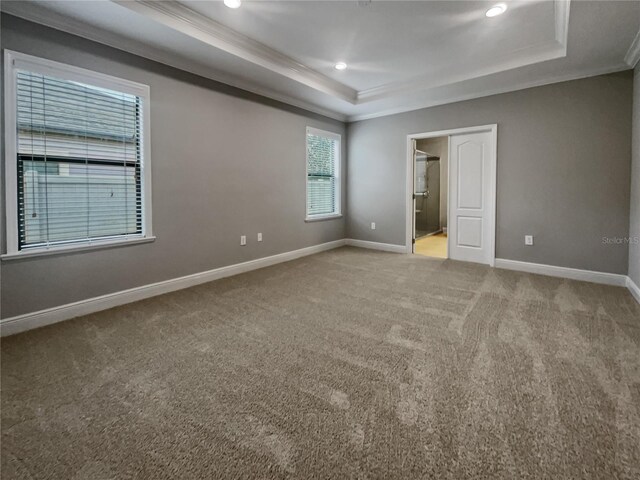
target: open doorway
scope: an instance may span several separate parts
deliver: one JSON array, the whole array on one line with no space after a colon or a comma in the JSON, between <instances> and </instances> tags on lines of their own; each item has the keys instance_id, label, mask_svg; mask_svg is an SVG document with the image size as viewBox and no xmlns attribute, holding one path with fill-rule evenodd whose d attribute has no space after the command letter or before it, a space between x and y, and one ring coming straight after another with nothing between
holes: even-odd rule
<instances>
[{"instance_id":1,"label":"open doorway","mask_svg":"<svg viewBox=\"0 0 640 480\"><path fill-rule=\"evenodd\" d=\"M448 184L448 136L438 137L414 140L415 144L414 154L415 206L415 215L414 220L415 238L414 253L425 256L440 258L448 258L447 245L447 206Z\"/></svg>"},{"instance_id":2,"label":"open doorway","mask_svg":"<svg viewBox=\"0 0 640 480\"><path fill-rule=\"evenodd\" d=\"M497 147L497 124L407 135L407 154L406 252L441 257L445 251L445 258L495 266ZM439 248L434 245L435 251L425 251L420 245L429 242L439 240L444 244ZM421 141L434 139L447 145L442 150ZM444 175L444 168L446 168L445 186L435 180L438 173L441 181ZM431 188L439 188L439 204ZM423 209L427 209L425 222L421 217ZM440 216L434 216L434 211L440 211ZM446 219L441 215L442 211L446 212ZM418 155L423 155L423 159L418 161ZM432 197L432 205L427 201ZM439 166L434 168L431 164Z\"/></svg>"}]
</instances>

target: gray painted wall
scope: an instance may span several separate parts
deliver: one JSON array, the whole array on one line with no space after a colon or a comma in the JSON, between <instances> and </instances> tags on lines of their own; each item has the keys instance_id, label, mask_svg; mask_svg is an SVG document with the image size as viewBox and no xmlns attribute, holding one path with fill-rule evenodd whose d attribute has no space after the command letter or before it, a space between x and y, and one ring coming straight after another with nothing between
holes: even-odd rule
<instances>
[{"instance_id":1,"label":"gray painted wall","mask_svg":"<svg viewBox=\"0 0 640 480\"><path fill-rule=\"evenodd\" d=\"M151 90L151 150L153 186L153 227L157 240L153 243L87 252L8 261L2 261L1 289L2 317L6 318L130 288L339 239L345 238L345 219L305 223L305 127L311 126L345 134L344 124L263 98L95 43L2 14L1 47L98 71L149 85ZM248 235L248 246L240 247L238 237ZM257 232L263 232L264 242L255 242ZM343 179L346 160L343 150Z\"/></svg>"},{"instance_id":2,"label":"gray painted wall","mask_svg":"<svg viewBox=\"0 0 640 480\"><path fill-rule=\"evenodd\" d=\"M628 246L624 244L605 244L602 237L627 237L629 232L631 139L632 71L618 73L556 84L357 122L349 124L348 205L349 214L347 232L350 238L394 244L405 244L406 135L410 134L498 123L497 231L497 257L529 262L623 274L628 271ZM535 234L535 245L530 247L524 245L524 234ZM369 224L376 221L376 230L371 230Z\"/></svg>"},{"instance_id":3,"label":"gray painted wall","mask_svg":"<svg viewBox=\"0 0 640 480\"><path fill-rule=\"evenodd\" d=\"M631 202L630 225L629 268L629 276L637 286L640 286L640 63L635 67L633 98L633 160L631 176Z\"/></svg>"}]
</instances>

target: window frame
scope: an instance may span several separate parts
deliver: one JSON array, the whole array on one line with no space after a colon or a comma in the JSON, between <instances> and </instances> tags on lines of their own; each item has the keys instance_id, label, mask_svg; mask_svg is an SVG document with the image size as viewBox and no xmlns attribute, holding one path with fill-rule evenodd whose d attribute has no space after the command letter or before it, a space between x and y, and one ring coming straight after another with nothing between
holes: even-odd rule
<instances>
[{"instance_id":1,"label":"window frame","mask_svg":"<svg viewBox=\"0 0 640 480\"><path fill-rule=\"evenodd\" d=\"M6 252L0 258L4 259L17 258L132 244L153 241L152 220L152 196L150 138L150 90L149 86L74 66L10 50L4 50L5 167L4 172L6 235ZM142 118L141 143L140 178L142 209L142 232L138 234L131 234L124 237L91 239L84 241L75 241L71 243L27 248L21 250L19 246L18 199L17 124L17 70L22 70L86 84L136 96L142 100L141 114Z\"/></svg>"},{"instance_id":2,"label":"window frame","mask_svg":"<svg viewBox=\"0 0 640 480\"><path fill-rule=\"evenodd\" d=\"M342 218L342 185L341 180L342 140L342 135L337 133L307 126L305 136L305 221L310 222ZM335 207L332 213L309 215L308 190L308 171L309 163L308 140L308 135L318 136L328 138L337 141L337 153L334 168L335 173L334 176L336 188L335 197Z\"/></svg>"}]
</instances>

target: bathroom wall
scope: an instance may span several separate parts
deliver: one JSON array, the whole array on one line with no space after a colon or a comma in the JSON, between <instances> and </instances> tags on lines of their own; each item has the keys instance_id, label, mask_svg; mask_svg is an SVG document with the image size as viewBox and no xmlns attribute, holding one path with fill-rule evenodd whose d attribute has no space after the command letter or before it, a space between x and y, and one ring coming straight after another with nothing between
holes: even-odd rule
<instances>
[{"instance_id":1,"label":"bathroom wall","mask_svg":"<svg viewBox=\"0 0 640 480\"><path fill-rule=\"evenodd\" d=\"M417 147L418 149L440 157L440 170L439 174L440 178L440 228L447 229L448 195L448 136L417 140Z\"/></svg>"},{"instance_id":2,"label":"bathroom wall","mask_svg":"<svg viewBox=\"0 0 640 480\"><path fill-rule=\"evenodd\" d=\"M418 196L415 201L415 223L416 237L420 237L429 234L437 232L441 229L440 222L440 161L436 160L432 160L426 161L424 156L420 157L416 160L415 171L415 191L423 193L428 191L428 197Z\"/></svg>"}]
</instances>

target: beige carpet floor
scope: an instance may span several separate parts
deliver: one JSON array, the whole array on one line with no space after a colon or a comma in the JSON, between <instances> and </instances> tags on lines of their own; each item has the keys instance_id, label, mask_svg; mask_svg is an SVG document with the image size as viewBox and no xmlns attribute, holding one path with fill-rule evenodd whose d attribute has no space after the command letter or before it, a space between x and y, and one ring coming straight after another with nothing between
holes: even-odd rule
<instances>
[{"instance_id":1,"label":"beige carpet floor","mask_svg":"<svg viewBox=\"0 0 640 480\"><path fill-rule=\"evenodd\" d=\"M640 308L625 289L507 271L452 261L343 248L177 292L3 339L1 357L2 479L366 479L640 479Z\"/></svg>"}]
</instances>

